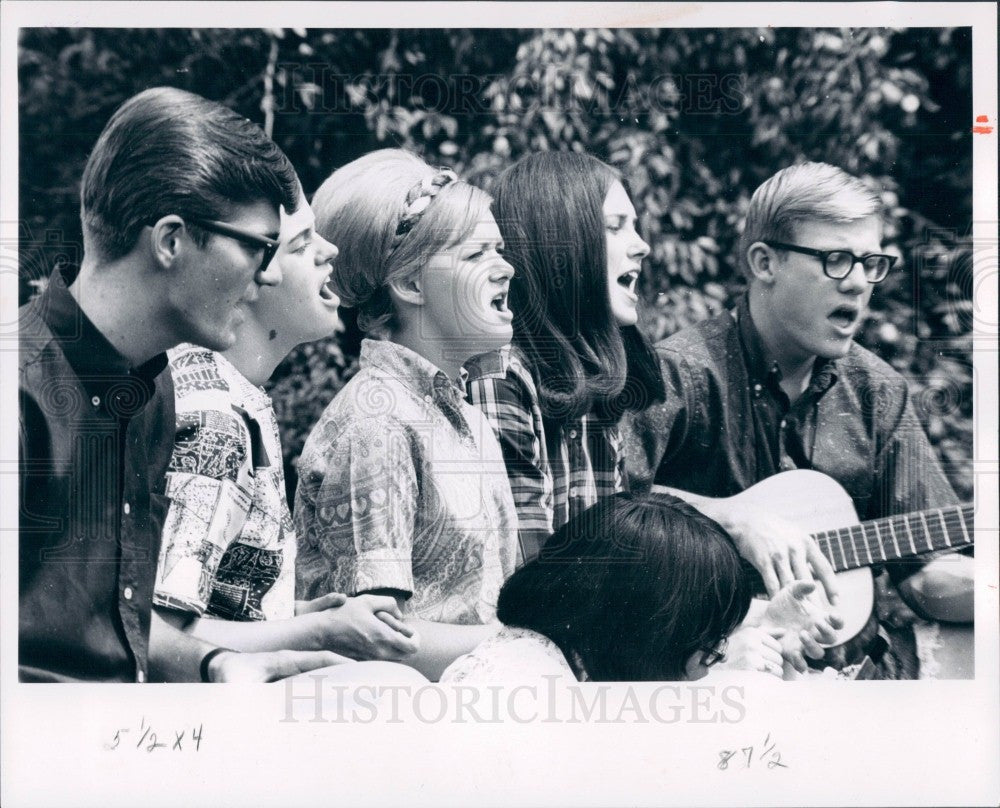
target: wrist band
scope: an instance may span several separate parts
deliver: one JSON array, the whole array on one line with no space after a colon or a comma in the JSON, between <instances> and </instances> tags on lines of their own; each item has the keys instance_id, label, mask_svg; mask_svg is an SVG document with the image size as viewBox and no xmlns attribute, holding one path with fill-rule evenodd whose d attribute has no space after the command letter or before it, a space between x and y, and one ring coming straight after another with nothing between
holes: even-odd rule
<instances>
[{"instance_id":1,"label":"wrist band","mask_svg":"<svg viewBox=\"0 0 1000 808\"><path fill-rule=\"evenodd\" d=\"M202 659L200 665L200 677L202 682L207 683L212 683L209 671L209 666L212 660L218 655L222 653L231 651L231 649L221 647L217 647L206 653Z\"/></svg>"}]
</instances>

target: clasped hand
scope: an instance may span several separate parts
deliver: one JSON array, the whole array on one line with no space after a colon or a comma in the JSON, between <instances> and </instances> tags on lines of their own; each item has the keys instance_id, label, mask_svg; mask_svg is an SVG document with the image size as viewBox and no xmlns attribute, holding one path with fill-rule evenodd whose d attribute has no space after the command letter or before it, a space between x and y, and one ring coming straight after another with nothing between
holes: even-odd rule
<instances>
[{"instance_id":1,"label":"clasped hand","mask_svg":"<svg viewBox=\"0 0 1000 808\"><path fill-rule=\"evenodd\" d=\"M395 598L386 596L365 594L349 598L340 593L330 593L314 600L296 602L296 616L308 615L316 630L317 647L334 651L356 660L398 660L414 653L419 649L419 636L404 622Z\"/></svg>"}]
</instances>

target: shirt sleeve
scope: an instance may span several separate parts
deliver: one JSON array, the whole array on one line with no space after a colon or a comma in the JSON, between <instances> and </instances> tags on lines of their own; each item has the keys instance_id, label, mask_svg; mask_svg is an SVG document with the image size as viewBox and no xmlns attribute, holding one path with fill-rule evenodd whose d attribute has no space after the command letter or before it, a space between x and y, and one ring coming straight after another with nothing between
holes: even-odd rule
<instances>
[{"instance_id":1,"label":"shirt sleeve","mask_svg":"<svg viewBox=\"0 0 1000 808\"><path fill-rule=\"evenodd\" d=\"M170 503L164 526L153 600L154 604L202 615L208 606L214 578L223 555L242 530L252 503L248 458L249 434L243 418L232 410L200 409L178 413L174 447L166 477L165 493Z\"/></svg>"},{"instance_id":2,"label":"shirt sleeve","mask_svg":"<svg viewBox=\"0 0 1000 808\"><path fill-rule=\"evenodd\" d=\"M697 389L698 383L684 358L674 352L662 349L657 350L666 393L665 401L640 412L627 412L621 423L624 465L630 490L638 492L647 491L656 482L661 466L671 461L672 456L684 442L689 429L691 418L696 412L698 398Z\"/></svg>"},{"instance_id":3,"label":"shirt sleeve","mask_svg":"<svg viewBox=\"0 0 1000 808\"><path fill-rule=\"evenodd\" d=\"M417 513L420 503L418 469L411 437L402 425L385 418L371 418L346 425L323 450L323 468L313 494L313 522L303 531L300 523L300 540L308 534L309 540L300 544L296 569L298 597L309 599L334 591L353 595L377 589L393 589L410 596L414 590L412 551Z\"/></svg>"},{"instance_id":4,"label":"shirt sleeve","mask_svg":"<svg viewBox=\"0 0 1000 808\"><path fill-rule=\"evenodd\" d=\"M552 481L550 472L543 467L542 444L543 437L536 431L535 424L533 391L514 373L510 371L502 378L485 378L467 383L468 400L484 413L494 430L500 443L518 518L518 534L522 558L526 561L536 557L541 547L553 531Z\"/></svg>"}]
</instances>

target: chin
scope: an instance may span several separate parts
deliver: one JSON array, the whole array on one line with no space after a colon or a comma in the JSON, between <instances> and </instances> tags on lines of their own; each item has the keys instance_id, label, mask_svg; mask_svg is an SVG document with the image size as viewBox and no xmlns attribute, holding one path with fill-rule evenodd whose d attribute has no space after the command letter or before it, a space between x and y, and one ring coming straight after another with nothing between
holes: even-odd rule
<instances>
[{"instance_id":1,"label":"chin","mask_svg":"<svg viewBox=\"0 0 1000 808\"><path fill-rule=\"evenodd\" d=\"M619 327L628 327L637 325L638 321L638 311L634 306L623 305L612 308L612 316Z\"/></svg>"},{"instance_id":2,"label":"chin","mask_svg":"<svg viewBox=\"0 0 1000 808\"><path fill-rule=\"evenodd\" d=\"M510 344L514 333L510 327L505 330L485 334L474 340L470 340L470 344L475 346L473 351L470 356L476 356L493 351L498 350Z\"/></svg>"},{"instance_id":3,"label":"chin","mask_svg":"<svg viewBox=\"0 0 1000 808\"><path fill-rule=\"evenodd\" d=\"M854 340L852 338L844 341L839 341L827 343L819 347L815 354L822 359L833 360L840 359L847 355Z\"/></svg>"},{"instance_id":4,"label":"chin","mask_svg":"<svg viewBox=\"0 0 1000 808\"><path fill-rule=\"evenodd\" d=\"M203 334L196 338L189 340L193 343L217 352L223 352L233 347L237 341L237 337L235 331L231 331L223 333Z\"/></svg>"}]
</instances>

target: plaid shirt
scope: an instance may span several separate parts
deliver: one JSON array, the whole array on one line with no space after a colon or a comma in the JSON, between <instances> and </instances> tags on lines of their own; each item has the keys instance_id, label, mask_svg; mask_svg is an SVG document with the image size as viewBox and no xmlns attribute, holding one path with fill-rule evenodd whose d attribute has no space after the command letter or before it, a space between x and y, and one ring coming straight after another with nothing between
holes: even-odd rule
<instances>
[{"instance_id":1,"label":"plaid shirt","mask_svg":"<svg viewBox=\"0 0 1000 808\"><path fill-rule=\"evenodd\" d=\"M535 557L548 537L573 517L597 502L598 498L613 495L627 488L621 439L617 423L602 422L591 414L559 424L543 420L536 383L524 356L518 349L512 348L485 354L467 363L467 398L487 416L500 442L518 515L521 554L525 562Z\"/></svg>"}]
</instances>

